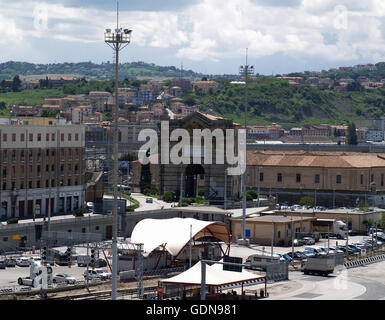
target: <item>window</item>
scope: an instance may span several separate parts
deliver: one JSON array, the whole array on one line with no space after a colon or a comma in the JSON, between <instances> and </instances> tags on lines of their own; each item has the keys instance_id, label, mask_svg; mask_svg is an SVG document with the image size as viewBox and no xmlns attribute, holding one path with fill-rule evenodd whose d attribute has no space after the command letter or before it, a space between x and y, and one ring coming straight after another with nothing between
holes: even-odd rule
<instances>
[{"instance_id":1,"label":"window","mask_svg":"<svg viewBox=\"0 0 385 320\"><path fill-rule=\"evenodd\" d=\"M33 133L29 134L29 141L31 141L32 143L33 139L33 134L31 134Z\"/></svg>"},{"instance_id":2,"label":"window","mask_svg":"<svg viewBox=\"0 0 385 320\"><path fill-rule=\"evenodd\" d=\"M3 135L3 142L6 142L7 140L7 135L5 132Z\"/></svg>"},{"instance_id":3,"label":"window","mask_svg":"<svg viewBox=\"0 0 385 320\"><path fill-rule=\"evenodd\" d=\"M341 175L336 175L336 182L337 184L341 184L342 183L342 179Z\"/></svg>"},{"instance_id":4,"label":"window","mask_svg":"<svg viewBox=\"0 0 385 320\"><path fill-rule=\"evenodd\" d=\"M49 133L47 133L46 136L46 141L49 141Z\"/></svg>"},{"instance_id":5,"label":"window","mask_svg":"<svg viewBox=\"0 0 385 320\"><path fill-rule=\"evenodd\" d=\"M24 185L23 182L20 182L20 188L21 190L24 189Z\"/></svg>"},{"instance_id":6,"label":"window","mask_svg":"<svg viewBox=\"0 0 385 320\"><path fill-rule=\"evenodd\" d=\"M51 156L55 156L55 150L52 150L51 155Z\"/></svg>"},{"instance_id":7,"label":"window","mask_svg":"<svg viewBox=\"0 0 385 320\"><path fill-rule=\"evenodd\" d=\"M282 173L278 173L277 176L277 182L282 182Z\"/></svg>"},{"instance_id":8,"label":"window","mask_svg":"<svg viewBox=\"0 0 385 320\"><path fill-rule=\"evenodd\" d=\"M24 161L24 150L22 150L20 154L20 160L23 161Z\"/></svg>"},{"instance_id":9,"label":"window","mask_svg":"<svg viewBox=\"0 0 385 320\"><path fill-rule=\"evenodd\" d=\"M20 174L23 178L24 174L24 166L20 166Z\"/></svg>"},{"instance_id":10,"label":"window","mask_svg":"<svg viewBox=\"0 0 385 320\"><path fill-rule=\"evenodd\" d=\"M264 177L263 172L260 172L259 177L259 181L263 181L264 179Z\"/></svg>"},{"instance_id":11,"label":"window","mask_svg":"<svg viewBox=\"0 0 385 320\"><path fill-rule=\"evenodd\" d=\"M40 185L40 180L38 180L37 183L37 188L38 188L42 187Z\"/></svg>"},{"instance_id":12,"label":"window","mask_svg":"<svg viewBox=\"0 0 385 320\"><path fill-rule=\"evenodd\" d=\"M11 155L12 159L12 162L15 162L16 158L16 153L14 149L12 152L12 157Z\"/></svg>"},{"instance_id":13,"label":"window","mask_svg":"<svg viewBox=\"0 0 385 320\"><path fill-rule=\"evenodd\" d=\"M6 168L3 168L2 173L2 178L5 179L6 179L7 175L7 171Z\"/></svg>"},{"instance_id":14,"label":"window","mask_svg":"<svg viewBox=\"0 0 385 320\"><path fill-rule=\"evenodd\" d=\"M51 165L51 171L54 172L55 170L55 165L53 165L55 164Z\"/></svg>"},{"instance_id":15,"label":"window","mask_svg":"<svg viewBox=\"0 0 385 320\"><path fill-rule=\"evenodd\" d=\"M67 182L67 186L70 186L71 184L71 179L68 179Z\"/></svg>"},{"instance_id":16,"label":"window","mask_svg":"<svg viewBox=\"0 0 385 320\"><path fill-rule=\"evenodd\" d=\"M298 174L297 172L296 177L296 182L299 183L301 182L301 174Z\"/></svg>"},{"instance_id":17,"label":"window","mask_svg":"<svg viewBox=\"0 0 385 320\"><path fill-rule=\"evenodd\" d=\"M55 187L55 181L53 178L51 181L51 187Z\"/></svg>"},{"instance_id":18,"label":"window","mask_svg":"<svg viewBox=\"0 0 385 320\"><path fill-rule=\"evenodd\" d=\"M64 141L64 134L62 132L61 137L61 141Z\"/></svg>"},{"instance_id":19,"label":"window","mask_svg":"<svg viewBox=\"0 0 385 320\"><path fill-rule=\"evenodd\" d=\"M277 235L278 233L278 238L280 238L281 234L281 232L279 230L278 232Z\"/></svg>"},{"instance_id":20,"label":"window","mask_svg":"<svg viewBox=\"0 0 385 320\"><path fill-rule=\"evenodd\" d=\"M40 176L41 174L41 168L39 164L37 167L37 175Z\"/></svg>"},{"instance_id":21,"label":"window","mask_svg":"<svg viewBox=\"0 0 385 320\"><path fill-rule=\"evenodd\" d=\"M5 149L3 152L3 162L7 162L7 152Z\"/></svg>"},{"instance_id":22,"label":"window","mask_svg":"<svg viewBox=\"0 0 385 320\"><path fill-rule=\"evenodd\" d=\"M99 230L99 226L96 226L95 229L96 231Z\"/></svg>"},{"instance_id":23,"label":"window","mask_svg":"<svg viewBox=\"0 0 385 320\"><path fill-rule=\"evenodd\" d=\"M20 136L20 141L23 142L24 142L25 137L23 132Z\"/></svg>"},{"instance_id":24,"label":"window","mask_svg":"<svg viewBox=\"0 0 385 320\"><path fill-rule=\"evenodd\" d=\"M48 188L49 186L49 180L46 180L45 187Z\"/></svg>"},{"instance_id":25,"label":"window","mask_svg":"<svg viewBox=\"0 0 385 320\"><path fill-rule=\"evenodd\" d=\"M54 132L51 136L51 140L54 141L55 141L55 136Z\"/></svg>"},{"instance_id":26,"label":"window","mask_svg":"<svg viewBox=\"0 0 385 320\"><path fill-rule=\"evenodd\" d=\"M46 165L46 172L49 172L49 165Z\"/></svg>"},{"instance_id":27,"label":"window","mask_svg":"<svg viewBox=\"0 0 385 320\"><path fill-rule=\"evenodd\" d=\"M12 135L12 142L16 142L16 135L14 132Z\"/></svg>"},{"instance_id":28,"label":"window","mask_svg":"<svg viewBox=\"0 0 385 320\"><path fill-rule=\"evenodd\" d=\"M374 180L374 174L371 174L371 182L375 181Z\"/></svg>"},{"instance_id":29,"label":"window","mask_svg":"<svg viewBox=\"0 0 385 320\"><path fill-rule=\"evenodd\" d=\"M37 136L37 141L41 141L41 135L40 132Z\"/></svg>"},{"instance_id":30,"label":"window","mask_svg":"<svg viewBox=\"0 0 385 320\"><path fill-rule=\"evenodd\" d=\"M315 184L321 183L320 182L320 175L319 174L315 174L315 181L314 179Z\"/></svg>"},{"instance_id":31,"label":"window","mask_svg":"<svg viewBox=\"0 0 385 320\"><path fill-rule=\"evenodd\" d=\"M2 189L2 190L6 190L6 182L3 182Z\"/></svg>"},{"instance_id":32,"label":"window","mask_svg":"<svg viewBox=\"0 0 385 320\"><path fill-rule=\"evenodd\" d=\"M32 189L32 181L29 181L28 185L29 189Z\"/></svg>"},{"instance_id":33,"label":"window","mask_svg":"<svg viewBox=\"0 0 385 320\"><path fill-rule=\"evenodd\" d=\"M360 176L360 184L362 185L364 182L364 176L362 173Z\"/></svg>"},{"instance_id":34,"label":"window","mask_svg":"<svg viewBox=\"0 0 385 320\"><path fill-rule=\"evenodd\" d=\"M68 141L71 141L72 136L71 133L68 133Z\"/></svg>"},{"instance_id":35,"label":"window","mask_svg":"<svg viewBox=\"0 0 385 320\"><path fill-rule=\"evenodd\" d=\"M75 141L78 141L79 135L78 133L75 133Z\"/></svg>"}]
</instances>

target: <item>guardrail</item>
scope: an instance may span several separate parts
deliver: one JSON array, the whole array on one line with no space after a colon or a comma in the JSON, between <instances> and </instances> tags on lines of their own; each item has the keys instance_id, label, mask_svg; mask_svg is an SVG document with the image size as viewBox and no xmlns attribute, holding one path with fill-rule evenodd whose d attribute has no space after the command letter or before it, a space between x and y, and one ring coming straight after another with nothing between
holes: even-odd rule
<instances>
[{"instance_id":1,"label":"guardrail","mask_svg":"<svg viewBox=\"0 0 385 320\"><path fill-rule=\"evenodd\" d=\"M371 264L373 263L385 261L385 254L381 254L383 255L374 256L366 258L353 261L349 261L344 264L344 266L348 269L358 267L365 265Z\"/></svg>"}]
</instances>

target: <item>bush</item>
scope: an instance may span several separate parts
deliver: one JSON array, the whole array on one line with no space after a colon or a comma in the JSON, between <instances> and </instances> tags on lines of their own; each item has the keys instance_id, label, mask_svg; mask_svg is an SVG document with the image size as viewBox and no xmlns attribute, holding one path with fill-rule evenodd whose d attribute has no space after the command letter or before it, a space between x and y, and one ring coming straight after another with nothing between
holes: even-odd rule
<instances>
[{"instance_id":1,"label":"bush","mask_svg":"<svg viewBox=\"0 0 385 320\"><path fill-rule=\"evenodd\" d=\"M251 196L252 198L253 199L257 199L258 197L258 193L254 190L248 190L246 193L246 194Z\"/></svg>"},{"instance_id":2,"label":"bush","mask_svg":"<svg viewBox=\"0 0 385 320\"><path fill-rule=\"evenodd\" d=\"M11 218L7 220L7 224L17 224L19 219L17 218Z\"/></svg>"},{"instance_id":3,"label":"bush","mask_svg":"<svg viewBox=\"0 0 385 320\"><path fill-rule=\"evenodd\" d=\"M76 209L73 211L73 215L76 217L80 217L84 216L84 212L83 208L78 208L80 209Z\"/></svg>"},{"instance_id":4,"label":"bush","mask_svg":"<svg viewBox=\"0 0 385 320\"><path fill-rule=\"evenodd\" d=\"M145 188L143 192L144 195L149 196L156 196L158 193L158 189L153 185L152 184L150 188Z\"/></svg>"},{"instance_id":5,"label":"bush","mask_svg":"<svg viewBox=\"0 0 385 320\"><path fill-rule=\"evenodd\" d=\"M170 203L174 201L175 199L175 194L172 192L165 192L163 195L163 201Z\"/></svg>"}]
</instances>

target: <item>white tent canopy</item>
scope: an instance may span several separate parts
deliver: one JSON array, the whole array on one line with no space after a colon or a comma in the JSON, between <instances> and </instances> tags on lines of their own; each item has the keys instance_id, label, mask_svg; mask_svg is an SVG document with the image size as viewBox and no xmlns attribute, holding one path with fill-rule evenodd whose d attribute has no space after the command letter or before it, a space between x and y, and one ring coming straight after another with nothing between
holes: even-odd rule
<instances>
[{"instance_id":1,"label":"white tent canopy","mask_svg":"<svg viewBox=\"0 0 385 320\"><path fill-rule=\"evenodd\" d=\"M223 270L223 264L216 264L211 265L206 264L206 286L223 287L227 285L234 284L244 284L249 285L264 281L265 277L264 275L256 274L243 270L239 272ZM186 271L171 278L161 281L164 284L173 284L196 285L201 285L201 263L199 260L196 264Z\"/></svg>"},{"instance_id":2,"label":"white tent canopy","mask_svg":"<svg viewBox=\"0 0 385 320\"><path fill-rule=\"evenodd\" d=\"M186 244L188 244L190 240L190 228L192 232L193 241L205 236L213 236L229 245L230 243L230 234L228 229L224 223L215 221L203 221L191 218L172 218L170 219L144 219L139 222L132 231L131 238L132 243L143 243L143 256L146 257L155 249L163 245L166 250L173 256L177 256Z\"/></svg>"}]
</instances>

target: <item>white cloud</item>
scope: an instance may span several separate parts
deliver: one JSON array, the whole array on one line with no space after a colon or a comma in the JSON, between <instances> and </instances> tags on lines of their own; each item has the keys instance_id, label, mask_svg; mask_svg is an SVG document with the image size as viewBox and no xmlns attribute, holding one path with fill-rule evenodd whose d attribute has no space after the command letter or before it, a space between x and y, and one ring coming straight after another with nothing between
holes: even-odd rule
<instances>
[{"instance_id":1,"label":"white cloud","mask_svg":"<svg viewBox=\"0 0 385 320\"><path fill-rule=\"evenodd\" d=\"M299 60L316 61L351 61L359 59L369 62L374 62L385 55L385 0L313 0L291 1L286 7L284 1L276 0L271 7L266 0L202 0L177 11L121 11L120 15L121 25L133 30L132 43L149 50L160 48L170 48L170 65L176 57L193 61L210 61L217 62L235 58L243 61L246 47L248 49L250 60L280 54ZM56 3L27 1L13 1L2 1L0 16L0 27L3 31L0 43L17 43L22 39L32 45L33 39L50 38L69 43L78 42L102 42L104 28L115 28L115 13L112 7L110 12L96 8L73 8ZM47 28L36 28L36 14L34 10L39 6L45 8L47 13ZM336 6L345 6L347 22L346 28L336 28L335 22L338 17L335 10Z\"/></svg>"}]
</instances>

